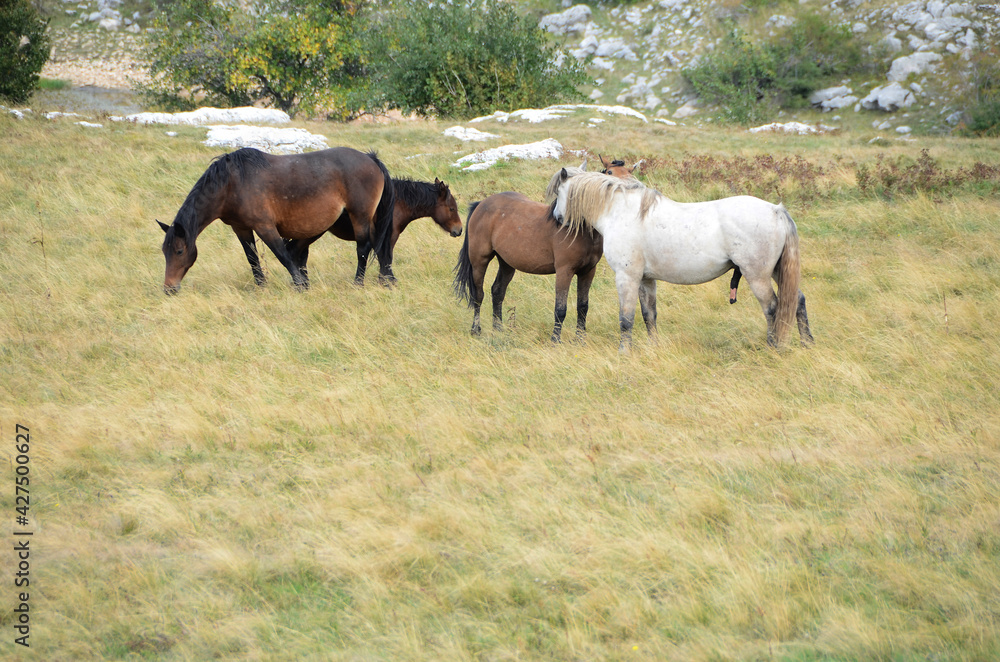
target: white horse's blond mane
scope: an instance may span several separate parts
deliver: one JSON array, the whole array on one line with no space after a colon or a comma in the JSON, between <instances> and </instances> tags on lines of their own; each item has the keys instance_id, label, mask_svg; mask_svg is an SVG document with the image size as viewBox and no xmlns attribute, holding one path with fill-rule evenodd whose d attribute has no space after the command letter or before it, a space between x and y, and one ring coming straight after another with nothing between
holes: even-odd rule
<instances>
[{"instance_id":1,"label":"white horse's blond mane","mask_svg":"<svg viewBox=\"0 0 1000 662\"><path fill-rule=\"evenodd\" d=\"M586 173L586 166L587 162L586 159L580 167L566 167L561 170L556 172L550 180L544 195L544 200L548 203L553 202L556 196L559 187L562 181L561 174L562 170L565 170L570 178L574 177L580 174Z\"/></svg>"},{"instance_id":2,"label":"white horse's blond mane","mask_svg":"<svg viewBox=\"0 0 1000 662\"><path fill-rule=\"evenodd\" d=\"M554 198L560 185L569 187L566 192L566 208L564 214L564 225L571 233L576 233L583 227L592 227L593 222L607 211L616 194L642 189L639 218L643 219L662 194L633 178L621 179L599 173L582 172L571 176L563 182L561 172L557 172L551 180L546 193L548 199Z\"/></svg>"}]
</instances>

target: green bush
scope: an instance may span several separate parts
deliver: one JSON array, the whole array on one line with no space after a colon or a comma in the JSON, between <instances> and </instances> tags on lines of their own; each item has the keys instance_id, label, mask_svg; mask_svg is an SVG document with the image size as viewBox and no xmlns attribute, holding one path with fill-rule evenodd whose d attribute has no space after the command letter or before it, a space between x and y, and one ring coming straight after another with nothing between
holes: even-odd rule
<instances>
[{"instance_id":1,"label":"green bush","mask_svg":"<svg viewBox=\"0 0 1000 662\"><path fill-rule=\"evenodd\" d=\"M569 56L558 66L553 62L560 55L533 18L520 15L510 3L499 0L470 0L451 4L390 3L372 34L371 49L383 55L372 66L374 93L371 104L398 108L423 115L467 117L503 109L543 105L581 97L577 87L587 80L583 67Z\"/></svg>"},{"instance_id":2,"label":"green bush","mask_svg":"<svg viewBox=\"0 0 1000 662\"><path fill-rule=\"evenodd\" d=\"M703 100L719 106L722 119L729 122L746 125L759 122L773 115L777 106L774 65L769 51L751 42L741 30L734 29L713 53L704 57L694 66L683 71L685 78Z\"/></svg>"},{"instance_id":3,"label":"green bush","mask_svg":"<svg viewBox=\"0 0 1000 662\"><path fill-rule=\"evenodd\" d=\"M831 24L828 17L817 14L805 14L771 39L756 43L738 28L731 31L717 49L683 72L688 83L706 101L719 106L722 118L733 123L748 124L763 121L774 115L778 108L796 108L806 105L810 93L843 77L867 69L863 46L846 26Z\"/></svg>"},{"instance_id":4,"label":"green bush","mask_svg":"<svg viewBox=\"0 0 1000 662\"><path fill-rule=\"evenodd\" d=\"M198 98L214 105L233 106L265 101L289 113L328 113L343 119L357 111L351 104L350 92L354 79L363 73L363 59L358 31L366 3L331 0L261 0L248 10L235 3L206 0L177 0L165 6L146 42L146 55L155 81L142 89L150 101L173 108L191 107Z\"/></svg>"},{"instance_id":5,"label":"green bush","mask_svg":"<svg viewBox=\"0 0 1000 662\"><path fill-rule=\"evenodd\" d=\"M48 59L50 50L48 37L45 33L47 22L41 19L37 11L29 4L28 0L0 0L0 97L12 103L22 103L28 100L38 83L40 71Z\"/></svg>"},{"instance_id":6,"label":"green bush","mask_svg":"<svg viewBox=\"0 0 1000 662\"><path fill-rule=\"evenodd\" d=\"M1000 137L1000 47L990 46L979 51L970 59L968 104L965 110L966 116L963 131L966 135Z\"/></svg>"}]
</instances>

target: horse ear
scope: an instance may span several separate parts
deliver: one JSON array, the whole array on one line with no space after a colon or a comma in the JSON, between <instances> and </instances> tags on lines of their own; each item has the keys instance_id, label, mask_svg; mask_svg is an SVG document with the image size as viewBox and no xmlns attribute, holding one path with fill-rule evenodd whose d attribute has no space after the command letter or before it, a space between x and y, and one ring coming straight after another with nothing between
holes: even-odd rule
<instances>
[{"instance_id":1,"label":"horse ear","mask_svg":"<svg viewBox=\"0 0 1000 662\"><path fill-rule=\"evenodd\" d=\"M561 181L565 181L567 180L569 176L567 171L566 168L562 168L560 172L560 177Z\"/></svg>"},{"instance_id":2,"label":"horse ear","mask_svg":"<svg viewBox=\"0 0 1000 662\"><path fill-rule=\"evenodd\" d=\"M599 154L599 158L604 168L606 169L609 167L609 163L603 158L603 155Z\"/></svg>"},{"instance_id":3,"label":"horse ear","mask_svg":"<svg viewBox=\"0 0 1000 662\"><path fill-rule=\"evenodd\" d=\"M183 226L175 223L173 226L175 234L173 235L177 238L181 238L182 239L186 238L186 234Z\"/></svg>"},{"instance_id":4,"label":"horse ear","mask_svg":"<svg viewBox=\"0 0 1000 662\"><path fill-rule=\"evenodd\" d=\"M587 161L588 161L586 157L580 166L580 170L585 172L586 171Z\"/></svg>"},{"instance_id":5,"label":"horse ear","mask_svg":"<svg viewBox=\"0 0 1000 662\"><path fill-rule=\"evenodd\" d=\"M630 174L634 172L644 163L644 159L640 159L638 162L636 162L630 170Z\"/></svg>"},{"instance_id":6,"label":"horse ear","mask_svg":"<svg viewBox=\"0 0 1000 662\"><path fill-rule=\"evenodd\" d=\"M167 233L169 229L169 226L161 222L157 219L156 221L161 229L165 232L163 233Z\"/></svg>"}]
</instances>

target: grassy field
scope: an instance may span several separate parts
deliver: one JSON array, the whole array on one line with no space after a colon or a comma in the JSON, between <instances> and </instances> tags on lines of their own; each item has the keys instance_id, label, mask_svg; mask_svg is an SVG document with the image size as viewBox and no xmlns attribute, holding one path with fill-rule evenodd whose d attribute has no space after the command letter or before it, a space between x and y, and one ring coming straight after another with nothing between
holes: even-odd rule
<instances>
[{"instance_id":1,"label":"grassy field","mask_svg":"<svg viewBox=\"0 0 1000 662\"><path fill-rule=\"evenodd\" d=\"M702 199L744 190L784 199L798 225L814 349L768 350L760 308L745 287L737 305L728 305L728 279L694 287L659 286L659 345L637 330L633 353L619 356L617 302L611 271L602 263L592 292L587 343L572 342L573 306L561 346L550 345L554 277L517 275L508 293L509 329L470 338L471 312L452 297L451 278L460 243L426 220L411 225L396 247L397 289L353 286L354 246L327 236L310 253L311 291L296 293L274 256L262 252L270 284L257 289L235 236L221 222L208 226L179 296L163 296L162 234L153 219L170 222L191 186L220 150L201 145L205 129L181 128L173 139L162 128L113 125L94 131L61 121L0 119L0 456L3 460L0 653L5 659L357 659L992 660L1000 657L1000 225L997 141L933 138L871 146L864 127L817 137L755 136L736 130L669 127L619 119L589 130L584 115L551 124L480 126L516 143L555 137L568 148L650 161L640 177L678 200ZM554 169L581 159L512 163L469 174L448 165L472 149L440 134L448 124L415 122L386 125L299 124L337 144L377 150L394 175L448 182L465 212L470 201L514 189L538 199ZM15 437L17 424L30 428L30 650L15 645ZM934 167L922 180L912 169L925 148ZM875 179L864 192L856 181L861 164ZM980 160L988 175L960 174Z\"/></svg>"}]
</instances>

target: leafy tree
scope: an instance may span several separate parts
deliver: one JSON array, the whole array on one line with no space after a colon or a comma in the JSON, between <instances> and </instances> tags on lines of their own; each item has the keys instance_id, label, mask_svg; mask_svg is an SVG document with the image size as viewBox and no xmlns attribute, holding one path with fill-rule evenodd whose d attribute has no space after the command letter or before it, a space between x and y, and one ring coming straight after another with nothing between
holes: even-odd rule
<instances>
[{"instance_id":1,"label":"leafy tree","mask_svg":"<svg viewBox=\"0 0 1000 662\"><path fill-rule=\"evenodd\" d=\"M311 0L261 0L247 7L232 0L177 0L164 7L145 46L154 82L145 88L146 95L164 105L176 107L193 106L192 97L204 96L206 101L217 105L245 105L264 100L291 114L325 112L341 118L354 114L350 94L352 83L364 70L358 32L365 1Z\"/></svg>"},{"instance_id":2,"label":"leafy tree","mask_svg":"<svg viewBox=\"0 0 1000 662\"><path fill-rule=\"evenodd\" d=\"M47 22L41 19L37 11L29 4L28 0L0 0L0 97L14 103L22 103L27 101L38 83L39 73L48 59L50 50L49 39L45 33Z\"/></svg>"},{"instance_id":3,"label":"leafy tree","mask_svg":"<svg viewBox=\"0 0 1000 662\"><path fill-rule=\"evenodd\" d=\"M424 115L468 116L530 105L548 105L562 99L575 99L581 95L576 87L587 81L583 68L575 59L567 57L550 44L534 18L520 15L511 3L500 0L472 0L450 3L404 2L387 2L371 34L370 48L381 56L371 63L373 93L369 105L394 107Z\"/></svg>"}]
</instances>

